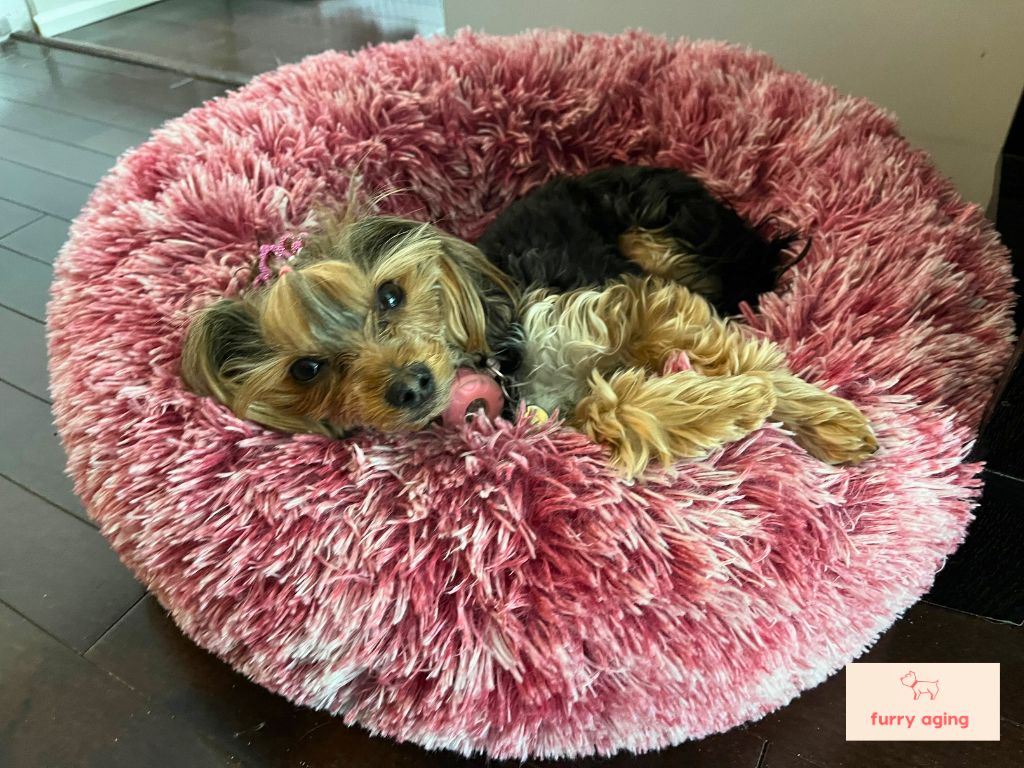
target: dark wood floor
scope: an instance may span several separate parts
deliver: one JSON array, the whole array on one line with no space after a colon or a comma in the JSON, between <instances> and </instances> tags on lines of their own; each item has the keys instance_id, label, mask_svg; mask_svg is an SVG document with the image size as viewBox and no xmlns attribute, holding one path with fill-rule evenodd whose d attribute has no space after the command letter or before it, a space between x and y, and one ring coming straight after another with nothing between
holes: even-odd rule
<instances>
[{"instance_id":1,"label":"dark wood floor","mask_svg":"<svg viewBox=\"0 0 1024 768\"><path fill-rule=\"evenodd\" d=\"M201 0L171 0L150 5L122 16L65 33L61 39L135 52L203 66L230 75L239 73L250 76L327 49L356 50L366 45L439 33L444 27L442 0Z\"/></svg>"},{"instance_id":2,"label":"dark wood floor","mask_svg":"<svg viewBox=\"0 0 1024 768\"><path fill-rule=\"evenodd\" d=\"M159 607L121 566L83 511L62 471L64 460L51 423L45 363L44 312L52 262L90 188L125 149L143 140L152 127L221 92L221 87L165 72L14 42L0 49L0 765L4 768L155 766L348 766L472 766L486 763L377 739L325 715L296 707L252 684L184 639ZM995 661L1003 663L1003 741L996 743L847 743L844 739L844 686L841 674L756 725L654 754L560 764L574 766L760 768L823 766L1024 766L1024 695L1011 683L1024 677L1024 629L922 602L897 623L864 659L871 661ZM1014 478L1001 474L989 488L990 502L1019 521L1024 494ZM273 66L255 56L231 66ZM994 566L989 581L1000 579ZM280 50L275 57L295 58Z\"/></svg>"}]
</instances>

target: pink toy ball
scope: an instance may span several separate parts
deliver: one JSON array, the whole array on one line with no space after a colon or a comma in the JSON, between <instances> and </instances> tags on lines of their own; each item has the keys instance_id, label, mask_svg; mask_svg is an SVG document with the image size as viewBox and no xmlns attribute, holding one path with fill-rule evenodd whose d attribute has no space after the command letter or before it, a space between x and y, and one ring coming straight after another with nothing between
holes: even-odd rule
<instances>
[{"instance_id":1,"label":"pink toy ball","mask_svg":"<svg viewBox=\"0 0 1024 768\"><path fill-rule=\"evenodd\" d=\"M931 586L934 575L963 539L979 494L978 465L964 462L983 410L1010 353L1012 282L1008 255L978 207L962 201L925 155L909 146L884 110L777 67L768 57L724 44L547 31L508 38L467 34L315 56L266 75L169 123L123 158L93 193L58 261L48 319L53 407L76 491L108 540L189 637L259 683L301 705L324 709L379 734L428 746L501 758L554 757L650 750L732 728L776 709L857 657ZM501 208L555 174L575 174L615 163L672 166L694 174L750 221L812 237L809 255L741 322L782 346L794 371L853 400L875 424L881 451L857 467L829 467L809 457L776 423L703 458L628 484L610 470L605 451L554 418L464 419L479 400L491 416L501 408L495 383L462 373L449 418L413 434L360 433L344 439L274 433L186 390L178 374L182 340L190 313L247 287L260 246L304 229L320 205L343 205L354 173L369 192L400 190L380 201L381 212L435 221L458 237L475 240Z\"/></svg>"}]
</instances>

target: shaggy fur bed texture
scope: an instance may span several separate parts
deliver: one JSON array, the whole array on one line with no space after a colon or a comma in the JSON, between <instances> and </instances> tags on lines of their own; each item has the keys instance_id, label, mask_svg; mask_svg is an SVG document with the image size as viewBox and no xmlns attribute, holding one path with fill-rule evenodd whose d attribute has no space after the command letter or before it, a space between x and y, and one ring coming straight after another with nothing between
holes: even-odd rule
<instances>
[{"instance_id":1,"label":"shaggy fur bed texture","mask_svg":"<svg viewBox=\"0 0 1024 768\"><path fill-rule=\"evenodd\" d=\"M586 37L549 31L510 39L469 35L383 46L352 56L328 53L276 71L167 125L123 159L93 195L59 261L49 319L54 407L76 488L108 540L192 639L264 685L301 704L328 709L375 732L433 747L514 756L647 750L729 728L775 709L857 656L928 588L944 559L963 539L978 492L977 467L963 459L1009 349L1011 281L1007 256L978 207L965 203L879 108L777 68L767 57L718 44L666 41L638 34ZM811 458L775 424L706 458L630 486L609 473L602 450L560 425L477 421L406 436L363 434L345 441L272 433L182 389L179 356L186 314L242 287L259 244L299 228L313 206L343 199L355 168L367 190L400 189L381 203L382 211L431 219L463 238L475 239L500 208L555 173L577 173L612 163L670 165L694 173L750 220L813 236L811 252L745 322L783 347L794 370L858 403L875 425L882 450L859 467L833 468Z\"/></svg>"}]
</instances>

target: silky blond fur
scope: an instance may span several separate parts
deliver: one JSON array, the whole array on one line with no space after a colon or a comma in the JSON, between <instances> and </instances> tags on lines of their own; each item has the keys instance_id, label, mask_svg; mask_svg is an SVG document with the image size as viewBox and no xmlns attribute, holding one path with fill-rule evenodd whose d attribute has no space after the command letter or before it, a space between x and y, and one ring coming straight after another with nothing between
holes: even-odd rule
<instances>
[{"instance_id":1,"label":"silky blond fur","mask_svg":"<svg viewBox=\"0 0 1024 768\"><path fill-rule=\"evenodd\" d=\"M769 418L780 421L809 453L829 463L859 462L878 448L867 420L852 404L796 377L786 368L783 353L770 342L746 337L739 327L716 316L709 302L681 285L650 277L625 279L604 289L526 297L524 365L530 366L520 395L526 400L566 409L569 424L611 448L614 463L628 476L640 475L653 459L667 465L680 458L698 456L756 430ZM693 370L662 374L671 355L684 351Z\"/></svg>"},{"instance_id":2,"label":"silky blond fur","mask_svg":"<svg viewBox=\"0 0 1024 768\"><path fill-rule=\"evenodd\" d=\"M638 228L634 228L623 233L618 240L619 249L626 257L636 262L646 274L676 282L684 285L712 302L721 296L721 284L717 275L701 268L696 254L680 249L678 241L660 231Z\"/></svg>"},{"instance_id":3,"label":"silky blond fur","mask_svg":"<svg viewBox=\"0 0 1024 768\"><path fill-rule=\"evenodd\" d=\"M423 427L444 409L457 364L492 354L487 338L487 315L483 287L508 295L511 309L513 286L476 248L427 225L386 217L372 217L350 221L330 222L304 242L301 254L283 271L280 264L268 286L252 289L237 299L224 300L201 312L189 325L182 357L182 375L191 390L218 398L238 415L280 430L338 434L360 426L388 430ZM414 363L426 364L434 377L437 396L425 411L413 413L388 405L384 395L393 371ZM385 317L375 306L375 292L385 282L397 283L404 290L404 305ZM303 357L324 361L321 372L313 382L296 382L288 374L292 364Z\"/></svg>"}]
</instances>

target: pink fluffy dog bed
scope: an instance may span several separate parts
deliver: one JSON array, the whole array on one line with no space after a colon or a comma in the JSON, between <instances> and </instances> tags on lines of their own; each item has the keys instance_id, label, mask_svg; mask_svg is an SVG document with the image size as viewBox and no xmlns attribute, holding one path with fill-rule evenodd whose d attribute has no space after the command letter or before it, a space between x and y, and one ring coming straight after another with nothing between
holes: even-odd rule
<instances>
[{"instance_id":1,"label":"pink fluffy dog bed","mask_svg":"<svg viewBox=\"0 0 1024 768\"><path fill-rule=\"evenodd\" d=\"M353 56L329 53L278 70L171 123L122 160L96 190L60 258L49 317L54 407L78 493L116 550L192 639L267 687L301 704L330 710L373 731L435 748L522 757L648 750L734 727L783 705L857 656L928 588L947 556L963 539L979 489L978 466L963 459L1009 349L1011 281L1007 256L978 207L963 202L925 156L909 147L884 111L778 68L765 56L718 44L667 41L638 34L609 37L548 32L506 39L471 35L382 46ZM399 189L382 210L433 219L460 236L474 239L503 206L555 173L579 173L614 162L673 166L695 173L748 217L812 235L813 249L789 282L744 321L786 348L793 368L859 403L875 424L882 450L861 467L831 468L810 458L775 424L710 456L633 486L615 479L600 448L561 426L485 422L405 436L365 434L346 441L272 433L182 389L178 364L186 313L238 289L259 244L296 229L317 203L343 200L354 168L368 190Z\"/></svg>"}]
</instances>

